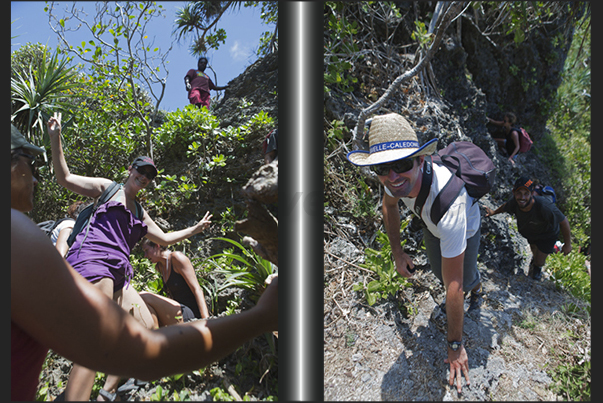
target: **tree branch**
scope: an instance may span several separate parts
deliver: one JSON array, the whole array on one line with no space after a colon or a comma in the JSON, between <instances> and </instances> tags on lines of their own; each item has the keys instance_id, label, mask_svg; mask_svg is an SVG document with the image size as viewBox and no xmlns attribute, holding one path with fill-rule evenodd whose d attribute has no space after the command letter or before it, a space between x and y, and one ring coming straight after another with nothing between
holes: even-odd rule
<instances>
[{"instance_id":1,"label":"tree branch","mask_svg":"<svg viewBox=\"0 0 603 403\"><path fill-rule=\"evenodd\" d=\"M410 70L396 78L381 97L374 103L361 111L358 117L357 125L354 130L354 143L357 149L367 149L367 145L364 141L364 127L366 118L372 113L381 107L393 94L399 86L414 76L418 74L433 57L439 47L445 31L454 18L456 18L464 7L465 2L452 2L442 18L442 22L437 26L434 41L424 57L420 60L418 64Z\"/></svg>"}]
</instances>

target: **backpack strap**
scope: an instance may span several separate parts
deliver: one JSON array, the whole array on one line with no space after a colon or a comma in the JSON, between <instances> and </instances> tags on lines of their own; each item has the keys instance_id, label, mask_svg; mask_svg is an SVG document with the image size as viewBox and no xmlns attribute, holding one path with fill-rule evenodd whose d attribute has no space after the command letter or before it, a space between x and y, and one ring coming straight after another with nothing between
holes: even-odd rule
<instances>
[{"instance_id":1,"label":"backpack strap","mask_svg":"<svg viewBox=\"0 0 603 403\"><path fill-rule=\"evenodd\" d=\"M463 181L457 176L453 174L444 187L438 194L433 202L430 217L433 223L437 226L444 214L445 214L456 199L465 185Z\"/></svg>"},{"instance_id":2,"label":"backpack strap","mask_svg":"<svg viewBox=\"0 0 603 403\"><path fill-rule=\"evenodd\" d=\"M422 181L420 191L415 201L414 210L415 214L421 219L421 213L429 193L431 186L433 178L433 174L432 157L427 155L424 160Z\"/></svg>"},{"instance_id":3,"label":"backpack strap","mask_svg":"<svg viewBox=\"0 0 603 403\"><path fill-rule=\"evenodd\" d=\"M144 212L144 211L141 205L138 201L135 201L136 207L136 217L141 220L142 220Z\"/></svg>"},{"instance_id":4,"label":"backpack strap","mask_svg":"<svg viewBox=\"0 0 603 403\"><path fill-rule=\"evenodd\" d=\"M434 201L431 208L430 217L433 223L437 225L443 216L448 210L460 193L465 183L457 176L453 173L451 177L446 184L443 189L439 192ZM427 156L424 160L423 174L421 188L415 201L414 212L420 219L424 205L429 194L433 178L433 156Z\"/></svg>"}]
</instances>

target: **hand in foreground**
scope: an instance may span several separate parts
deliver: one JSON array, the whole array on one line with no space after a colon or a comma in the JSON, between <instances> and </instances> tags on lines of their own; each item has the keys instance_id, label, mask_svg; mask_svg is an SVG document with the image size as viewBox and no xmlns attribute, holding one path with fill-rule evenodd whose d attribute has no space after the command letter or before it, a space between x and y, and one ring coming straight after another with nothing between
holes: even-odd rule
<instances>
[{"instance_id":1,"label":"hand in foreground","mask_svg":"<svg viewBox=\"0 0 603 403\"><path fill-rule=\"evenodd\" d=\"M450 365L450 372L449 385L453 386L455 378L456 377L457 390L460 395L462 390L461 375L461 371L464 375L466 380L466 385L469 386L470 384L469 374L468 359L464 346L460 345L462 346L456 352L448 348L448 358L444 362Z\"/></svg>"},{"instance_id":2,"label":"hand in foreground","mask_svg":"<svg viewBox=\"0 0 603 403\"><path fill-rule=\"evenodd\" d=\"M53 116L49 119L47 123L49 136L54 137L60 135L61 131L61 122L62 114L59 112L55 112Z\"/></svg>"}]
</instances>

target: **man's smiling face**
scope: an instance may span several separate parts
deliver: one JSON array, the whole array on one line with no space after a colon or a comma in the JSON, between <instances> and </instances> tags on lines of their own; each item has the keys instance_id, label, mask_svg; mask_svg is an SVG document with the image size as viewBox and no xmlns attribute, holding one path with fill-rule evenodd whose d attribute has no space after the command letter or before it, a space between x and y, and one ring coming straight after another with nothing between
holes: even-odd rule
<instances>
[{"instance_id":1,"label":"man's smiling face","mask_svg":"<svg viewBox=\"0 0 603 403\"><path fill-rule=\"evenodd\" d=\"M520 209L524 209L527 207L531 200L532 196L532 194L530 190L524 187L521 187L513 192L515 199Z\"/></svg>"},{"instance_id":2,"label":"man's smiling face","mask_svg":"<svg viewBox=\"0 0 603 403\"><path fill-rule=\"evenodd\" d=\"M387 175L378 175L380 182L386 187L387 187L393 196L398 198L405 197L417 197L419 189L417 185L418 178L421 173L420 167L423 161L424 156L422 156L415 159L411 169L405 172L398 173L393 170L395 169L389 169ZM387 166L389 164L383 164Z\"/></svg>"}]
</instances>

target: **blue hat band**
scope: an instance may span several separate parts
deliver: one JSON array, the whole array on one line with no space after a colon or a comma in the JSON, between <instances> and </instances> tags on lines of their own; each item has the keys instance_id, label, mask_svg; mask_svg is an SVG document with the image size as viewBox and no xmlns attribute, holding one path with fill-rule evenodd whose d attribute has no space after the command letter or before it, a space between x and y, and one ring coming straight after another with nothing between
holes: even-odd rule
<instances>
[{"instance_id":1,"label":"blue hat band","mask_svg":"<svg viewBox=\"0 0 603 403\"><path fill-rule=\"evenodd\" d=\"M370 146L370 154L383 151L399 149L414 148L419 148L419 141L406 140L404 141L397 141L381 143Z\"/></svg>"}]
</instances>

